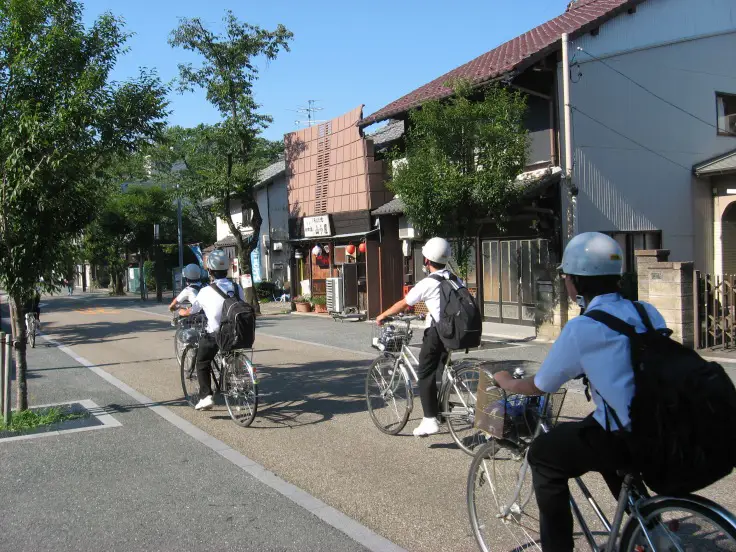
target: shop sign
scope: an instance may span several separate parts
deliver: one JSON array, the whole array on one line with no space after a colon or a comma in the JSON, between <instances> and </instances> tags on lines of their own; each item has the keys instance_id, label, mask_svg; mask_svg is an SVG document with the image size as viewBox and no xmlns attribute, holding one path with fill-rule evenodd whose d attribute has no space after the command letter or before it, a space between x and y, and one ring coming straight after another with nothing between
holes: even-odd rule
<instances>
[{"instance_id":1,"label":"shop sign","mask_svg":"<svg viewBox=\"0 0 736 552\"><path fill-rule=\"evenodd\" d=\"M304 227L304 237L327 237L332 235L332 232L330 224L329 215L319 215L321 216L306 217L303 219Z\"/></svg>"}]
</instances>

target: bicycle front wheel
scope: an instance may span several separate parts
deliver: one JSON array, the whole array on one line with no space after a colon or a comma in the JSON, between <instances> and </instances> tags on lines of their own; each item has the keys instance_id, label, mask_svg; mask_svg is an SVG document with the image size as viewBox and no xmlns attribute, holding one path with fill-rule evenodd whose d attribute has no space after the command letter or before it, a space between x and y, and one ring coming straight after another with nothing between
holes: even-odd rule
<instances>
[{"instance_id":1,"label":"bicycle front wheel","mask_svg":"<svg viewBox=\"0 0 736 552\"><path fill-rule=\"evenodd\" d=\"M185 400L193 407L199 402L199 385L197 375L196 366L197 348L190 346L185 348L182 357L182 361L180 365L181 381Z\"/></svg>"},{"instance_id":2,"label":"bicycle front wheel","mask_svg":"<svg viewBox=\"0 0 736 552\"><path fill-rule=\"evenodd\" d=\"M454 381L447 380L443 400L443 409L450 433L458 447L469 455L473 455L476 450L488 440L484 433L474 428L476 398L480 372L478 368L473 366L466 366L456 371Z\"/></svg>"},{"instance_id":3,"label":"bicycle front wheel","mask_svg":"<svg viewBox=\"0 0 736 552\"><path fill-rule=\"evenodd\" d=\"M367 405L372 421L380 431L392 435L398 434L406 425L411 409L411 402L413 398L409 381L403 371L399 367L396 359L388 354L378 358L372 363L367 374L365 388Z\"/></svg>"},{"instance_id":4,"label":"bicycle front wheel","mask_svg":"<svg viewBox=\"0 0 736 552\"><path fill-rule=\"evenodd\" d=\"M231 418L235 423L243 427L249 427L256 416L258 405L258 390L255 369L244 353L234 353L228 357L221 378L222 392L224 396L226 405Z\"/></svg>"},{"instance_id":5,"label":"bicycle front wheel","mask_svg":"<svg viewBox=\"0 0 736 552\"><path fill-rule=\"evenodd\" d=\"M183 355L185 344L180 341L179 337L180 329L177 329L174 335L174 349L176 360L180 367L182 366Z\"/></svg>"},{"instance_id":6,"label":"bicycle front wheel","mask_svg":"<svg viewBox=\"0 0 736 552\"><path fill-rule=\"evenodd\" d=\"M539 539L539 514L534 496L531 478L531 471L526 460L526 453L511 442L492 439L477 450L470 468L467 483L467 506L472 529L477 543L483 552L509 549L509 534L516 550L541 550Z\"/></svg>"},{"instance_id":7,"label":"bicycle front wheel","mask_svg":"<svg viewBox=\"0 0 736 552\"><path fill-rule=\"evenodd\" d=\"M697 552L717 551L722 552L736 552L736 520L727 512L714 503L696 496L681 498L664 498L643 506L640 510L651 544L635 517L629 520L623 531L619 551L624 552L660 552L664 551Z\"/></svg>"}]
</instances>

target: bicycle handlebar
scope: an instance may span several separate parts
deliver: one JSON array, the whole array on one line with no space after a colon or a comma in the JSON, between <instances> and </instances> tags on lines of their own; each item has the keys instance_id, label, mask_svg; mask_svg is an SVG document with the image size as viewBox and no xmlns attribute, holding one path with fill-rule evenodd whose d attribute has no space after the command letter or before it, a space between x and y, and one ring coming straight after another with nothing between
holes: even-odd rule
<instances>
[{"instance_id":1,"label":"bicycle handlebar","mask_svg":"<svg viewBox=\"0 0 736 552\"><path fill-rule=\"evenodd\" d=\"M409 323L416 320L424 320L426 316L419 314L421 315L406 315L388 316L383 319L384 322L402 322Z\"/></svg>"}]
</instances>

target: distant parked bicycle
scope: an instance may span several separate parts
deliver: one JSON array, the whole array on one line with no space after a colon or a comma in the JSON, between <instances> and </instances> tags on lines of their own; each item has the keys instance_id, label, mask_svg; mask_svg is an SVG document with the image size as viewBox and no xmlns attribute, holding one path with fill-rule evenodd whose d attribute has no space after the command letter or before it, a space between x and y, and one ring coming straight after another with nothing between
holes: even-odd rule
<instances>
[{"instance_id":1,"label":"distant parked bicycle","mask_svg":"<svg viewBox=\"0 0 736 552\"><path fill-rule=\"evenodd\" d=\"M396 435L405 427L413 408L414 402L413 384L418 382L416 371L418 360L408 345L412 336L411 323L424 317L412 315L386 318L382 326L376 326L372 346L381 351L381 355L372 363L368 371L365 384L367 405L371 418L378 429L387 434ZM469 362L453 362L449 353L445 363L439 393L439 400L442 410L439 417L445 420L455 443L466 453L472 455L477 447L485 442L485 435L474 428L475 407L479 370L476 364Z\"/></svg>"},{"instance_id":2,"label":"distant parked bicycle","mask_svg":"<svg viewBox=\"0 0 736 552\"><path fill-rule=\"evenodd\" d=\"M480 394L477 414L492 438L476 451L467 480L467 506L472 529L479 548L484 552L509 548L503 537L508 534L514 539L514 550L542 550L539 541L539 512L534 495L528 458L528 451L534 439L543 432L547 432L556 424L565 396L565 390L539 396L512 395L495 386L491 376L480 378ZM620 470L623 484L614 518L611 524L580 477L574 480L605 530L606 546L599 546L577 503L571 496L572 511L592 551L599 552L667 552L736 551L736 517L713 501L694 495L680 497L650 496L638 473ZM513 377L523 377L523 373L515 372ZM630 514L624 524L624 513Z\"/></svg>"},{"instance_id":3,"label":"distant parked bicycle","mask_svg":"<svg viewBox=\"0 0 736 552\"><path fill-rule=\"evenodd\" d=\"M39 329L39 323L35 316L33 312L28 312L25 316L25 320L27 336L28 341L33 349L35 348L36 338L37 333Z\"/></svg>"}]
</instances>

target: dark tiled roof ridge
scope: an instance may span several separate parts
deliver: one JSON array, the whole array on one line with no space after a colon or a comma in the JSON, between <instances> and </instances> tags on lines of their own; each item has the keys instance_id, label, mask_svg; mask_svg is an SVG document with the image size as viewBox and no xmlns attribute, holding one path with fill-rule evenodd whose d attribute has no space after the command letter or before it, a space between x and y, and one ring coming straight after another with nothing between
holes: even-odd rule
<instances>
[{"instance_id":1,"label":"dark tiled roof ridge","mask_svg":"<svg viewBox=\"0 0 736 552\"><path fill-rule=\"evenodd\" d=\"M638 4L645 0L580 0L570 4L564 13L489 51L429 82L382 108L359 122L359 126L365 126L403 113L427 101L444 98L452 94L452 90L445 86L448 80L460 77L468 79L477 84L488 82L554 51L563 33L575 34L590 25L599 25L617 14L625 7Z\"/></svg>"}]
</instances>

